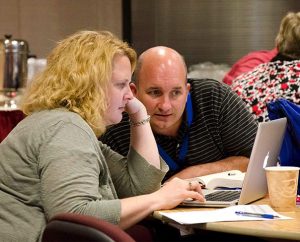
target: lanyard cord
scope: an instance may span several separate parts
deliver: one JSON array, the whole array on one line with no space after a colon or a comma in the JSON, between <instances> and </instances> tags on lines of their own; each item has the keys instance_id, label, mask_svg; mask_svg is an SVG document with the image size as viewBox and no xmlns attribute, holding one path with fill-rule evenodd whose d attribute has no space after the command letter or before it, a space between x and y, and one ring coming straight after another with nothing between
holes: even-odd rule
<instances>
[{"instance_id":1,"label":"lanyard cord","mask_svg":"<svg viewBox=\"0 0 300 242\"><path fill-rule=\"evenodd\" d=\"M175 162L159 144L157 144L159 152L161 156L166 162L171 170L174 171L178 170L180 168L179 164L181 165L184 163L186 155L187 155L188 147L189 133L189 129L192 123L193 119L193 111L191 98L189 92L187 99L186 105L187 119L188 130L185 134L183 138L182 144L181 144L179 152L179 157L177 162Z\"/></svg>"}]
</instances>

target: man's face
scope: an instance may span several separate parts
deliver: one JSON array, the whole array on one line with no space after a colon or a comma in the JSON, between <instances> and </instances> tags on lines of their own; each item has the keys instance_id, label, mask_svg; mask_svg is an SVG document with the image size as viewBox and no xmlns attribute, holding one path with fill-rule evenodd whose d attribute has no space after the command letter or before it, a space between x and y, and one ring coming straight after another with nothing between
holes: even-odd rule
<instances>
[{"instance_id":1,"label":"man's face","mask_svg":"<svg viewBox=\"0 0 300 242\"><path fill-rule=\"evenodd\" d=\"M138 77L138 85L133 91L138 99L144 104L151 118L151 127L155 133L171 136L175 136L181 123L190 86L186 81L186 70L184 66L180 67L181 68L171 66L169 67L163 65L159 68L150 65L146 68L142 68Z\"/></svg>"}]
</instances>

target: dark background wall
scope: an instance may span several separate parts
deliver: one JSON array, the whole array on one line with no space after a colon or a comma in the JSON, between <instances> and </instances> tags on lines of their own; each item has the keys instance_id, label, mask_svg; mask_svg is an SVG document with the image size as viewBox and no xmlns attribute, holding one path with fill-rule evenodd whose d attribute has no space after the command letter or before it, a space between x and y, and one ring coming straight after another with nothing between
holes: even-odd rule
<instances>
[{"instance_id":1,"label":"dark background wall","mask_svg":"<svg viewBox=\"0 0 300 242\"><path fill-rule=\"evenodd\" d=\"M251 51L262 49L272 49L274 46L274 40L278 31L280 22L283 16L289 11L300 12L300 0L153 0L149 1L141 0L131 0L132 36L131 40L134 47L139 53L148 48L157 45L165 45L174 48L184 55L188 65L196 64L200 62L210 61L214 63L226 63L230 65L234 63L237 59Z\"/></svg>"},{"instance_id":2,"label":"dark background wall","mask_svg":"<svg viewBox=\"0 0 300 242\"><path fill-rule=\"evenodd\" d=\"M22 39L27 41L30 49L30 53L35 55L39 58L45 58L56 44L56 42L64 38L68 35L80 30L93 30L102 29L109 30L115 33L118 37L122 38L122 0L0 0L0 39L4 39L4 34L12 34L14 39Z\"/></svg>"},{"instance_id":3,"label":"dark background wall","mask_svg":"<svg viewBox=\"0 0 300 242\"><path fill-rule=\"evenodd\" d=\"M14 38L24 39L28 41L31 52L39 58L45 58L57 41L78 30L87 29L104 29L112 31L118 36L130 41L139 54L147 48L157 45L165 45L175 48L184 56L189 66L201 62L210 61L214 63L226 63L230 65L239 58L252 50L265 49L272 49L274 45L274 39L277 33L281 18L289 11L300 11L300 0L0 0L0 39L4 39L4 34L12 34ZM121 35L129 32L130 36Z\"/></svg>"}]
</instances>

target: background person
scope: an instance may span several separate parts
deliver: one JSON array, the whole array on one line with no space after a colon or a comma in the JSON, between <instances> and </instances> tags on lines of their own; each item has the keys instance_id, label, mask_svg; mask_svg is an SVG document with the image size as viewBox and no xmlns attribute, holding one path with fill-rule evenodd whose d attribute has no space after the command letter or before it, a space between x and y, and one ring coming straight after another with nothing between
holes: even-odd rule
<instances>
[{"instance_id":1,"label":"background person","mask_svg":"<svg viewBox=\"0 0 300 242\"><path fill-rule=\"evenodd\" d=\"M190 183L176 178L160 188L161 181L167 170L165 163L160 159L155 141L148 120L146 109L132 94L129 84L136 61L136 53L125 43L121 41L108 32L83 31L76 33L60 42L48 57L46 69L31 83L23 102L23 111L27 115L0 145L0 237L2 241L37 241L49 219L58 213L71 212L94 216L118 225L122 228L128 228L147 216L155 210L173 208L185 199L190 197L202 201L201 189L198 183ZM102 134L106 126L120 122L124 109L128 112L132 124L130 150L127 157L123 157L97 140L97 136Z\"/></svg>"},{"instance_id":2,"label":"background person","mask_svg":"<svg viewBox=\"0 0 300 242\"><path fill-rule=\"evenodd\" d=\"M250 111L259 122L265 121L269 120L266 104L279 98L283 98L300 105L300 92L299 94L300 75L300 12L296 13L289 12L282 20L279 31L276 38L276 45L279 53L269 62L258 66L251 71L237 77L233 82L231 88L243 99Z\"/></svg>"},{"instance_id":3,"label":"background person","mask_svg":"<svg viewBox=\"0 0 300 242\"><path fill-rule=\"evenodd\" d=\"M214 80L206 79L187 79L187 68L181 55L171 48L159 46L146 50L139 58L137 68L135 72L135 83L131 84L134 95L144 104L151 117L150 121L161 155L170 167L170 171L167 175L166 179L171 177L188 178L234 169L245 171L247 167L254 140L256 133L257 125L253 118L246 108L242 100L226 85ZM124 115L123 120L115 126L108 129L100 139L123 155L127 154L130 141L130 126L127 115Z\"/></svg>"},{"instance_id":4,"label":"background person","mask_svg":"<svg viewBox=\"0 0 300 242\"><path fill-rule=\"evenodd\" d=\"M252 70L259 65L263 63L267 63L268 62L278 54L277 48L275 48L271 50L260 50L251 52L244 56L234 63L230 69L226 74L223 79L223 82L229 85L232 85L235 79L236 78L240 75L244 73L246 73Z\"/></svg>"}]
</instances>

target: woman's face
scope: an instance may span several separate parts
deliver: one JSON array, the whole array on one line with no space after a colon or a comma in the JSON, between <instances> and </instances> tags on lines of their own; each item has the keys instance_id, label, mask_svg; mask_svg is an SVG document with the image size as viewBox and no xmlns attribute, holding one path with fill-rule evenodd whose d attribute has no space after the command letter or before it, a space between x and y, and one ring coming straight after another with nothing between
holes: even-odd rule
<instances>
[{"instance_id":1,"label":"woman's face","mask_svg":"<svg viewBox=\"0 0 300 242\"><path fill-rule=\"evenodd\" d=\"M129 84L131 80L131 65L130 61L128 57L123 55L116 55L113 60L112 76L108 86L108 107L107 111L105 115L106 125L110 125L115 124L120 122L122 118L122 114L125 110L125 107L128 101L133 98L133 95L130 88Z\"/></svg>"}]
</instances>

